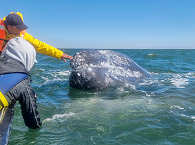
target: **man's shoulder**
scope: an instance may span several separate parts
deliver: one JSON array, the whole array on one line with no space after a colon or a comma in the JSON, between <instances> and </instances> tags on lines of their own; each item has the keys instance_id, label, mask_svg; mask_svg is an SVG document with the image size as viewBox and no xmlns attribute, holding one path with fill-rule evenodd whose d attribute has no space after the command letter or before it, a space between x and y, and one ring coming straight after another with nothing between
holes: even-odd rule
<instances>
[{"instance_id":1,"label":"man's shoulder","mask_svg":"<svg viewBox=\"0 0 195 145\"><path fill-rule=\"evenodd\" d=\"M16 37L12 39L8 42L12 44L12 46L18 46L23 48L26 47L24 48L29 48L29 47L34 49L33 45L26 40L22 37Z\"/></svg>"}]
</instances>

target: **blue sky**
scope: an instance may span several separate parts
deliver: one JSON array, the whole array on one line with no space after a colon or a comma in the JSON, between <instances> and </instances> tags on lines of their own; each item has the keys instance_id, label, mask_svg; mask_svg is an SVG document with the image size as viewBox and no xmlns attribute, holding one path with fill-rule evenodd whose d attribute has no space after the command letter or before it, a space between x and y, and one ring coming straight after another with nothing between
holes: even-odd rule
<instances>
[{"instance_id":1,"label":"blue sky","mask_svg":"<svg viewBox=\"0 0 195 145\"><path fill-rule=\"evenodd\" d=\"M11 11L19 11L23 13L24 21L29 27L27 31L35 37L56 47L61 48L195 48L195 0L116 0L24 0L10 1L6 0L1 2L0 16L1 18L7 15Z\"/></svg>"}]
</instances>

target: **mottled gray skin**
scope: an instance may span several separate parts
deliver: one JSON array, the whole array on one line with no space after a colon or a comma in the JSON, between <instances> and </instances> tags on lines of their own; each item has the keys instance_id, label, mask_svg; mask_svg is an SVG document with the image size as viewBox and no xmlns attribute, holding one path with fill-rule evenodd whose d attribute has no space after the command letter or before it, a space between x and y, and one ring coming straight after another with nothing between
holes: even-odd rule
<instances>
[{"instance_id":1,"label":"mottled gray skin","mask_svg":"<svg viewBox=\"0 0 195 145\"><path fill-rule=\"evenodd\" d=\"M137 64L134 61L123 54L109 50L86 50L77 53L73 56L73 60L71 61L70 65L72 69L70 76L69 81L71 87L74 88L89 90L101 90L110 87L116 87L120 85L129 85L137 83L146 78L150 77L150 73L145 70Z\"/></svg>"}]
</instances>

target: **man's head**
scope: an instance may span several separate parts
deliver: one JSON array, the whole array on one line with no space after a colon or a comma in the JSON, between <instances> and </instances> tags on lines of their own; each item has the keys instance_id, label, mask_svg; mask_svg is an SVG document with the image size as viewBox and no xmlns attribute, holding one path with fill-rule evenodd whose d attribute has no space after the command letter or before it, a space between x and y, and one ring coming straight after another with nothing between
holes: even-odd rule
<instances>
[{"instance_id":1,"label":"man's head","mask_svg":"<svg viewBox=\"0 0 195 145\"><path fill-rule=\"evenodd\" d=\"M6 17L6 18L4 22L6 26L9 33L17 35L21 33L20 32L28 28L24 23L21 17L18 15L14 13L10 14Z\"/></svg>"}]
</instances>

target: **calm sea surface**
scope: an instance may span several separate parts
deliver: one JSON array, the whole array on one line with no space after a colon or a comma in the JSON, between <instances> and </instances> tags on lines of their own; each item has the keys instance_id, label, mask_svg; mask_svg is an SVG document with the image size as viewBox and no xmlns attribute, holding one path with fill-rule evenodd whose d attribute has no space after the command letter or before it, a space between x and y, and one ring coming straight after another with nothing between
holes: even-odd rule
<instances>
[{"instance_id":1,"label":"calm sea surface","mask_svg":"<svg viewBox=\"0 0 195 145\"><path fill-rule=\"evenodd\" d=\"M39 130L30 130L25 126L20 112L20 108L19 104L16 105L15 114L12 126L11 134L9 140L9 145L195 145L195 50L113 50L126 54L141 66L152 73L152 79L144 81L138 86L130 88L126 88L120 87L114 90L106 90L99 92L84 91L73 89L69 87L69 79L70 71L69 62L65 63L53 58L41 55L37 56L38 62L32 70L32 85L38 96L38 103L40 115L43 122L43 127ZM63 49L64 52L72 55L79 51L78 49Z\"/></svg>"}]
</instances>

